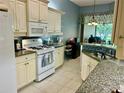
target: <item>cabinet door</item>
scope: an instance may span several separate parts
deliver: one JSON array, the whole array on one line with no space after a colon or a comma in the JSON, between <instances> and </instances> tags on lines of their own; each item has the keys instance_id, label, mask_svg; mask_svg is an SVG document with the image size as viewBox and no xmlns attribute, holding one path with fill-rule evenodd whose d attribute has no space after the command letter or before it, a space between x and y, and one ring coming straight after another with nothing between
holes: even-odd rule
<instances>
[{"instance_id":1,"label":"cabinet door","mask_svg":"<svg viewBox=\"0 0 124 93\"><path fill-rule=\"evenodd\" d=\"M43 21L47 21L48 19L48 4L41 2L40 3L40 20Z\"/></svg>"},{"instance_id":2,"label":"cabinet door","mask_svg":"<svg viewBox=\"0 0 124 93\"><path fill-rule=\"evenodd\" d=\"M55 53L55 68L57 68L61 66L62 64L63 66L64 58L64 47L59 47L61 48L56 48Z\"/></svg>"},{"instance_id":3,"label":"cabinet door","mask_svg":"<svg viewBox=\"0 0 124 93\"><path fill-rule=\"evenodd\" d=\"M115 39L114 43L117 45L117 49L116 56L117 58L123 60L124 58L124 51L123 53L124 49L124 25L123 27L124 21L124 10L123 12L124 8L124 0L116 0L116 3L119 4L115 6L118 6L116 8L117 10L116 15L116 19L115 24L116 22L114 29L115 35L114 33Z\"/></svg>"},{"instance_id":4,"label":"cabinet door","mask_svg":"<svg viewBox=\"0 0 124 93\"><path fill-rule=\"evenodd\" d=\"M26 67L27 69L27 83L29 83L36 79L36 67L35 63L36 65L36 61L37 60L33 59L26 62L27 63Z\"/></svg>"},{"instance_id":5,"label":"cabinet door","mask_svg":"<svg viewBox=\"0 0 124 93\"><path fill-rule=\"evenodd\" d=\"M13 32L17 31L16 26L17 28L16 21L16 1L11 0L9 1L10 5L10 13L12 17L12 24Z\"/></svg>"},{"instance_id":6,"label":"cabinet door","mask_svg":"<svg viewBox=\"0 0 124 93\"><path fill-rule=\"evenodd\" d=\"M82 61L81 64L81 76L82 80L86 80L86 79L88 76L90 72L90 68L89 57L86 55L82 53L81 56Z\"/></svg>"},{"instance_id":7,"label":"cabinet door","mask_svg":"<svg viewBox=\"0 0 124 93\"><path fill-rule=\"evenodd\" d=\"M62 65L64 61L64 47L60 47L59 50L59 56L60 60L59 58L60 64L61 65Z\"/></svg>"},{"instance_id":8,"label":"cabinet door","mask_svg":"<svg viewBox=\"0 0 124 93\"><path fill-rule=\"evenodd\" d=\"M60 13L56 13L54 17L55 17L55 21L54 19L55 25L55 32L61 32L61 14Z\"/></svg>"},{"instance_id":9,"label":"cabinet door","mask_svg":"<svg viewBox=\"0 0 124 93\"><path fill-rule=\"evenodd\" d=\"M120 0L115 0L114 12L113 21L113 25L112 38L112 42L115 44L117 44L118 38L118 31L116 30L117 26L116 28L117 25L117 21L118 11L119 6L118 8L119 2L118 1Z\"/></svg>"},{"instance_id":10,"label":"cabinet door","mask_svg":"<svg viewBox=\"0 0 124 93\"><path fill-rule=\"evenodd\" d=\"M36 21L36 22L40 20L39 17L40 19L40 15L39 12L40 12L39 8L40 10L39 3L41 1L37 0L28 0L28 13L29 21Z\"/></svg>"},{"instance_id":11,"label":"cabinet door","mask_svg":"<svg viewBox=\"0 0 124 93\"><path fill-rule=\"evenodd\" d=\"M16 67L17 79L17 87L18 89L24 86L24 84L25 86L27 82L26 81L26 66L25 62L17 64L16 63Z\"/></svg>"},{"instance_id":12,"label":"cabinet door","mask_svg":"<svg viewBox=\"0 0 124 93\"><path fill-rule=\"evenodd\" d=\"M58 68L60 66L59 61L59 52L58 54L59 51L56 47L55 52L55 68Z\"/></svg>"},{"instance_id":13,"label":"cabinet door","mask_svg":"<svg viewBox=\"0 0 124 93\"><path fill-rule=\"evenodd\" d=\"M27 32L26 19L26 4L24 2L18 1L17 1L16 5L16 9L17 23L17 27L20 33L21 32Z\"/></svg>"},{"instance_id":14,"label":"cabinet door","mask_svg":"<svg viewBox=\"0 0 124 93\"><path fill-rule=\"evenodd\" d=\"M48 32L54 32L55 26L55 16L56 14L52 11L49 10L48 13Z\"/></svg>"}]
</instances>

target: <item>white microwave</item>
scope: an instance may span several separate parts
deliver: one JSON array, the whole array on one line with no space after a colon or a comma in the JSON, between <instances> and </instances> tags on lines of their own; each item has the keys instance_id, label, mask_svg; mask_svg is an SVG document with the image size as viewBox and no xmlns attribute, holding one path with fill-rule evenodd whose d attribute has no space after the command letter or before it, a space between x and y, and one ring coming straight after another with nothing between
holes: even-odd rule
<instances>
[{"instance_id":1,"label":"white microwave","mask_svg":"<svg viewBox=\"0 0 124 93\"><path fill-rule=\"evenodd\" d=\"M47 33L48 29L48 23L44 23L36 22L29 22L29 36L41 36L45 33Z\"/></svg>"}]
</instances>

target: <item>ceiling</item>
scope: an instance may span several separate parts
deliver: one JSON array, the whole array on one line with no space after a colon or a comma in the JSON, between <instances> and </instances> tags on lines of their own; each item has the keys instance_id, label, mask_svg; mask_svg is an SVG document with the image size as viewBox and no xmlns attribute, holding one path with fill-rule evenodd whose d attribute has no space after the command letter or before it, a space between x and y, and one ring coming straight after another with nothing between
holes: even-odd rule
<instances>
[{"instance_id":1,"label":"ceiling","mask_svg":"<svg viewBox=\"0 0 124 93\"><path fill-rule=\"evenodd\" d=\"M71 1L79 6L83 7L84 6L92 6L94 4L94 0L69 0ZM108 4L114 2L116 0L97 0L95 1L97 5L104 4Z\"/></svg>"}]
</instances>

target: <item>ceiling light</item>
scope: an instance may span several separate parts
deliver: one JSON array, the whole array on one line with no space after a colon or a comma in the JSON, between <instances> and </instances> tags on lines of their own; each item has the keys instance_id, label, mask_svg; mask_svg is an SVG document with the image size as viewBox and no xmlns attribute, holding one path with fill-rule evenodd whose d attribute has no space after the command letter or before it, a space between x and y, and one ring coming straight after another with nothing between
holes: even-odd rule
<instances>
[{"instance_id":1,"label":"ceiling light","mask_svg":"<svg viewBox=\"0 0 124 93\"><path fill-rule=\"evenodd\" d=\"M94 26L98 25L97 20L95 18L95 0L94 1L94 13L92 18L89 22L88 25L96 25Z\"/></svg>"}]
</instances>

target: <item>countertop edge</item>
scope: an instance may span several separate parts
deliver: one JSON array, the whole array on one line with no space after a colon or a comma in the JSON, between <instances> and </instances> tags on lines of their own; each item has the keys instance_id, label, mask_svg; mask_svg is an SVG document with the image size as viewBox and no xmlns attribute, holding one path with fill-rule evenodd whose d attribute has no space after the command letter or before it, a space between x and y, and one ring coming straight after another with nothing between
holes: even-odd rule
<instances>
[{"instance_id":1,"label":"countertop edge","mask_svg":"<svg viewBox=\"0 0 124 93\"><path fill-rule=\"evenodd\" d=\"M36 51L23 50L22 50L15 52L15 57L18 57L30 54L36 53Z\"/></svg>"},{"instance_id":2,"label":"countertop edge","mask_svg":"<svg viewBox=\"0 0 124 93\"><path fill-rule=\"evenodd\" d=\"M81 52L88 56L94 59L95 60L99 61L100 62L102 61L98 58L97 57L93 57L91 53L84 51Z\"/></svg>"}]
</instances>

